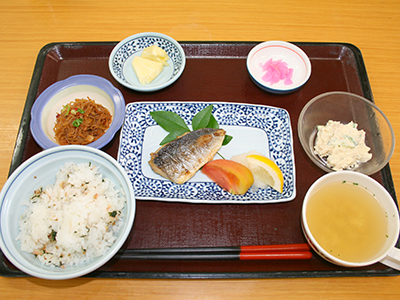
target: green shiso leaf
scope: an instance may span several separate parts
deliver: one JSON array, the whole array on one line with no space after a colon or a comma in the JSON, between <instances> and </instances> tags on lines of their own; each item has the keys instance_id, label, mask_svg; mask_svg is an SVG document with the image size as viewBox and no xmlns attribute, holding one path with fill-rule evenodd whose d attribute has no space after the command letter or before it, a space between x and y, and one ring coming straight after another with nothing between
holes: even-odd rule
<instances>
[{"instance_id":1,"label":"green shiso leaf","mask_svg":"<svg viewBox=\"0 0 400 300\"><path fill-rule=\"evenodd\" d=\"M229 135L225 135L224 140L222 144L224 146L228 144L233 138L233 137Z\"/></svg>"},{"instance_id":2,"label":"green shiso leaf","mask_svg":"<svg viewBox=\"0 0 400 300\"><path fill-rule=\"evenodd\" d=\"M178 131L170 132L160 143L160 145L163 145L169 143L169 142L174 140L178 137L189 131L187 131L181 130L183 131Z\"/></svg>"},{"instance_id":3,"label":"green shiso leaf","mask_svg":"<svg viewBox=\"0 0 400 300\"><path fill-rule=\"evenodd\" d=\"M219 125L217 121L213 115L211 114L209 122L206 127L207 128L212 128L219 129Z\"/></svg>"},{"instance_id":4,"label":"green shiso leaf","mask_svg":"<svg viewBox=\"0 0 400 300\"><path fill-rule=\"evenodd\" d=\"M157 124L169 133L161 142L160 145L166 144L187 132L191 131L188 127L183 119L177 114L171 111L154 111L149 113ZM213 106L211 104L205 108L197 113L192 119L192 126L193 130L196 130L204 128L213 128L218 129L219 125L212 113ZM227 145L231 141L233 137L226 134L222 145Z\"/></svg>"},{"instance_id":5,"label":"green shiso leaf","mask_svg":"<svg viewBox=\"0 0 400 300\"><path fill-rule=\"evenodd\" d=\"M199 130L197 129L207 128L207 127L210 122L210 120L212 113L213 106L211 105L208 106L196 114L192 119L192 126L193 130Z\"/></svg>"},{"instance_id":6,"label":"green shiso leaf","mask_svg":"<svg viewBox=\"0 0 400 300\"><path fill-rule=\"evenodd\" d=\"M168 132L181 131L185 130L185 132L189 132L190 130L183 119L177 114L173 112L169 111L154 111L149 113L152 117L157 123L159 125L165 130Z\"/></svg>"}]
</instances>

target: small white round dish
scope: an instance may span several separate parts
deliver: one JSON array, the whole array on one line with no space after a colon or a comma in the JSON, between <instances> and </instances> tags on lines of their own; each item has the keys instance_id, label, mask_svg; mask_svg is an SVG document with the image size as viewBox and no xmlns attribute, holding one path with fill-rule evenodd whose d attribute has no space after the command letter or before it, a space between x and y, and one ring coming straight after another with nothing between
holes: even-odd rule
<instances>
[{"instance_id":1,"label":"small white round dish","mask_svg":"<svg viewBox=\"0 0 400 300\"><path fill-rule=\"evenodd\" d=\"M100 150L91 147L76 145L71 146L60 146L45 150L28 159L11 174L0 193L0 247L5 256L12 264L25 273L38 278L57 280L75 278L85 275L99 268L112 258L123 245L131 230L134 221L136 205L133 188L126 173L114 158ZM40 187L45 187L55 182L56 173L66 162L72 162L76 164L90 162L98 167L104 178L108 178L115 184L115 188L120 191L126 200L125 206L122 211L123 215L122 224L114 242L104 255L83 263L63 268L46 266L41 263L34 255L21 250L21 242L15 239L19 233L19 221L25 207L23 203L32 196L33 192Z\"/></svg>"},{"instance_id":2,"label":"small white round dish","mask_svg":"<svg viewBox=\"0 0 400 300\"><path fill-rule=\"evenodd\" d=\"M171 37L160 33L150 32L146 32L133 35L123 40L116 45L112 51L109 58L109 68L112 75L119 83L128 88L141 92L151 92L163 89L176 81L181 75L185 67L186 59L184 51L179 43ZM156 45L165 50L169 57L168 66L165 66L161 74L150 83L146 85L142 85L137 78L132 66L132 61L135 56L140 56L144 49L152 45Z\"/></svg>"},{"instance_id":3,"label":"small white round dish","mask_svg":"<svg viewBox=\"0 0 400 300\"><path fill-rule=\"evenodd\" d=\"M62 110L63 106L76 99L89 98L102 105L108 109L112 116L112 122L108 130L97 140L87 145L96 148L101 148L108 144L122 125L124 117L125 101L122 93L107 80L99 76L82 74L83 75L76 75L55 83L42 92L34 102L31 112L31 118L30 127L32 135L37 143L44 149L48 149L59 145L55 139L55 135L53 130L56 120L56 115Z\"/></svg>"},{"instance_id":4,"label":"small white round dish","mask_svg":"<svg viewBox=\"0 0 400 300\"><path fill-rule=\"evenodd\" d=\"M305 84L308 80L311 74L311 64L308 57L304 51L292 43L281 41L268 41L256 45L248 54L246 63L249 74L254 83L260 88L265 91L277 94L284 94L293 92ZM266 80L265 74L271 70L282 69L280 68L273 68L265 70L263 67L266 63L271 61L277 65L286 64L287 70L291 70L291 74L288 82L282 79L277 82L270 80ZM276 70L273 75L277 75Z\"/></svg>"}]
</instances>

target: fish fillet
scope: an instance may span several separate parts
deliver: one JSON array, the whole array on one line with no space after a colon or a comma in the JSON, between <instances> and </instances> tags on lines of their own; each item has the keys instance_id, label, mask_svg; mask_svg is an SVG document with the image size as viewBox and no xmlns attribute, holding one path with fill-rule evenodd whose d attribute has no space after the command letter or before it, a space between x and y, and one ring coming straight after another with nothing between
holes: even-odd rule
<instances>
[{"instance_id":1,"label":"fish fillet","mask_svg":"<svg viewBox=\"0 0 400 300\"><path fill-rule=\"evenodd\" d=\"M195 174L201 167L212 159L221 147L226 133L224 129L204 128L189 132L166 144L161 147L155 152L151 154L151 159L149 163L154 172L170 180L175 183L180 184L184 183L194 176Z\"/></svg>"}]
</instances>

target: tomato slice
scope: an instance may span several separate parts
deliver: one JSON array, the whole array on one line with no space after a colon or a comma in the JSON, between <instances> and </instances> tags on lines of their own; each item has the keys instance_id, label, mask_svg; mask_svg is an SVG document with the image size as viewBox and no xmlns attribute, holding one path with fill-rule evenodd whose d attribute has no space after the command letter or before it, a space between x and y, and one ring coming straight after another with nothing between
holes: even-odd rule
<instances>
[{"instance_id":1,"label":"tomato slice","mask_svg":"<svg viewBox=\"0 0 400 300\"><path fill-rule=\"evenodd\" d=\"M230 193L240 195L246 193L249 188L251 187L254 182L253 176L251 172L248 168L241 164L230 160L222 159L219 159L208 162L202 169L201 172L222 188Z\"/></svg>"}]
</instances>

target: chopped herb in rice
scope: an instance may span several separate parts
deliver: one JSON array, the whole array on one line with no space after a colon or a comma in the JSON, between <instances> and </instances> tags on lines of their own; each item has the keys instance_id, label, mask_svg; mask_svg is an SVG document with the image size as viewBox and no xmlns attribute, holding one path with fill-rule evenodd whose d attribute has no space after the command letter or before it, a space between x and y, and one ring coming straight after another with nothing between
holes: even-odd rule
<instances>
[{"instance_id":1,"label":"chopped herb in rice","mask_svg":"<svg viewBox=\"0 0 400 300\"><path fill-rule=\"evenodd\" d=\"M43 264L63 268L85 262L104 254L114 242L121 225L123 216L122 211L125 205L125 199L115 187L114 183L99 172L99 168L90 162L81 164L67 163L57 172L55 184L44 188L38 188L26 203L26 208L20 220L19 225L20 232L17 238L21 243L21 249L26 252L34 254Z\"/></svg>"}]
</instances>

